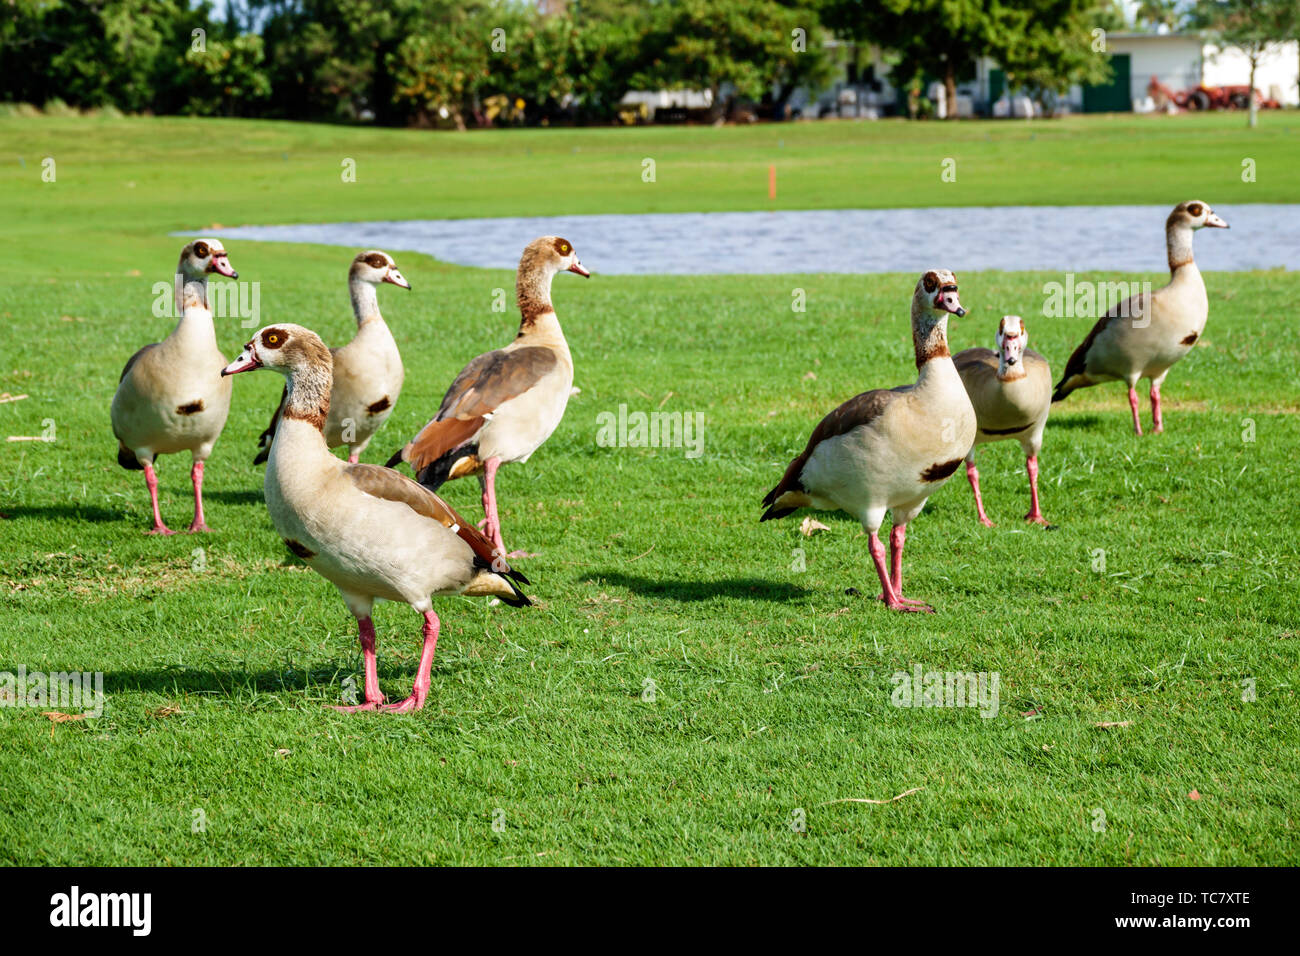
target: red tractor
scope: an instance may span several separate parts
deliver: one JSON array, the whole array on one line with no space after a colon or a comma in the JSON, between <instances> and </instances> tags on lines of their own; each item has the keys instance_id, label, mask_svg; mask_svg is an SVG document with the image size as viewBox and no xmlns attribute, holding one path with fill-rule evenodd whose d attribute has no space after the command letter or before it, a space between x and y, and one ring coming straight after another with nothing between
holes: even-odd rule
<instances>
[{"instance_id":1,"label":"red tractor","mask_svg":"<svg viewBox=\"0 0 1300 956\"><path fill-rule=\"evenodd\" d=\"M1181 109L1197 111L1216 109L1249 109L1251 91L1248 85L1239 85L1212 87L1203 84L1191 89L1175 92L1160 82L1156 76L1152 76L1147 91L1159 109L1164 109L1169 102ZM1276 100L1266 99L1257 88L1254 92L1256 103L1259 108L1278 109L1280 105Z\"/></svg>"}]
</instances>

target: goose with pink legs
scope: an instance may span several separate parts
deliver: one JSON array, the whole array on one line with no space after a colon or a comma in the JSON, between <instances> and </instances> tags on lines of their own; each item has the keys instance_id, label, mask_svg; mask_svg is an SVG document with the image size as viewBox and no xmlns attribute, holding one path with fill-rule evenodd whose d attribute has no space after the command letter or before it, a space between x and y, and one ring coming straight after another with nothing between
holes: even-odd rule
<instances>
[{"instance_id":1,"label":"goose with pink legs","mask_svg":"<svg viewBox=\"0 0 1300 956\"><path fill-rule=\"evenodd\" d=\"M516 338L503 348L479 355L460 372L445 394L436 416L407 444L386 462L390 468L403 461L410 464L419 482L435 492L444 482L469 475L479 475L485 516L482 529L505 557L529 557L524 551L505 554L495 488L496 473L502 464L526 462L554 431L563 417L572 389L574 363L551 301L552 279L565 271L589 277L570 241L547 235L531 242L524 250L517 272L517 299L522 318Z\"/></svg>"},{"instance_id":2,"label":"goose with pink legs","mask_svg":"<svg viewBox=\"0 0 1300 956\"><path fill-rule=\"evenodd\" d=\"M330 452L324 432L334 378L331 353L315 333L299 325L285 323L259 329L236 360L220 370L222 377L266 367L286 377L288 392L264 477L264 494L272 523L289 550L336 587L357 621L364 662L364 698L362 703L336 708L348 712L376 710L402 713L422 709L430 692L432 667L440 625L432 606L431 596L459 594L499 598L506 605L523 606L531 603L515 583L529 583L494 551L494 544L437 495L394 470L374 465L344 462ZM370 613L377 599L405 603L423 616L421 656L411 694L399 703L387 703L378 683L375 627Z\"/></svg>"},{"instance_id":3,"label":"goose with pink legs","mask_svg":"<svg viewBox=\"0 0 1300 956\"><path fill-rule=\"evenodd\" d=\"M118 464L129 470L143 470L151 501L153 524L149 534L173 534L162 520L154 464L159 455L191 451L192 458L191 478L194 492L194 515L189 532L211 531L205 520L202 496L204 465L227 420L231 396L231 383L217 374L225 360L217 345L213 316L209 307L207 283L209 274L238 278L221 241L203 238L184 245L174 278L177 324L166 340L142 347L126 362L111 404L111 423L118 442Z\"/></svg>"},{"instance_id":4,"label":"goose with pink legs","mask_svg":"<svg viewBox=\"0 0 1300 956\"><path fill-rule=\"evenodd\" d=\"M988 527L995 526L984 510L975 460L975 448L982 444L1013 439L1018 440L1026 456L1026 468L1030 482L1031 508L1024 518L1028 522L1049 526L1040 509L1038 489L1038 457L1051 404L1051 373L1046 358L1027 348L1028 332L1020 316L1006 315L1000 322L996 340L998 349L974 348L961 351L953 359L976 413L977 425L974 443L966 458L966 473L974 494L979 520Z\"/></svg>"},{"instance_id":5,"label":"goose with pink legs","mask_svg":"<svg viewBox=\"0 0 1300 956\"><path fill-rule=\"evenodd\" d=\"M763 498L763 521L781 518L801 508L839 509L856 518L869 536L869 551L882 587L881 600L894 611L933 612L927 603L902 597L902 558L907 524L919 515L929 497L952 476L975 441L976 417L948 349L947 326L949 315L964 316L955 276L948 270L936 269L925 272L916 284L911 305L911 325L917 374L916 383L861 393L828 414L813 431L803 452L789 464L780 482ZM891 520L889 567L878 532L888 510Z\"/></svg>"},{"instance_id":6,"label":"goose with pink legs","mask_svg":"<svg viewBox=\"0 0 1300 956\"><path fill-rule=\"evenodd\" d=\"M1193 257L1193 233L1202 228L1228 228L1228 224L1205 203L1191 199L1176 206L1166 220L1167 259L1171 275L1169 283L1150 293L1142 292L1114 306L1095 325L1067 361L1065 372L1052 397L1053 402L1061 401L1077 389L1117 380L1126 382L1134 432L1142 436L1137 385L1142 378L1149 379L1154 434L1164 431L1160 389L1171 367L1190 353L1203 332L1208 316L1208 301L1205 283Z\"/></svg>"}]
</instances>

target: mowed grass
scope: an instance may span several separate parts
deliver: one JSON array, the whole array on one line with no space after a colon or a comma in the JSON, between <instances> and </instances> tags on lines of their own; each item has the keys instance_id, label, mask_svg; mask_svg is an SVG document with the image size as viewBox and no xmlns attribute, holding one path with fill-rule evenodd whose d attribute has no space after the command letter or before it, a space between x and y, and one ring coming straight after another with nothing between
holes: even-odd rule
<instances>
[{"instance_id":1,"label":"mowed grass","mask_svg":"<svg viewBox=\"0 0 1300 956\"><path fill-rule=\"evenodd\" d=\"M1055 408L1042 459L1043 508L1057 529L1027 528L1024 463L1014 442L980 448L982 485L995 530L980 527L961 473L936 494L908 534L905 592L936 604L933 617L887 613L858 527L844 516L818 515L831 530L805 539L795 519L759 525L759 501L825 411L858 391L913 379L907 310L915 276L557 277L554 294L582 387L559 430L528 464L504 469L499 486L507 544L540 553L524 563L536 606L522 611L457 597L436 602L443 624L428 707L416 716L341 715L327 709L361 673L354 623L333 588L288 553L269 524L251 455L281 386L269 372L238 377L230 421L206 472L210 535L151 538L142 477L117 467L107 408L124 359L170 327L150 314L152 283L168 278L181 242L167 230L236 223L625 210L765 208L739 180L767 167L759 146L780 139L816 173L782 179L791 206L1098 201L1297 201L1300 185L1261 171L1288 154L1291 116L1265 116L1257 139L1224 118L1071 121L1060 124L833 124L733 130L547 131L457 136L218 121L0 122L0 156L26 156L0 168L1 391L31 397L0 406L3 435L39 435L52 419L56 442L0 444L0 670L102 671L108 701L102 718L54 724L36 709L0 709L0 861L34 864L702 863L721 864L1294 864L1300 857L1293 803L1300 758L1293 680L1299 661L1294 451L1300 439L1295 383L1300 335L1286 310L1300 283L1288 272L1208 274L1211 316L1204 338L1165 384L1167 434L1136 439L1119 386L1082 391ZM403 351L409 377L393 417L365 456L377 463L424 422L465 360L513 335L515 316L492 311L493 289L512 287L510 273L454 267L392 249L415 291L381 288L381 305ZM337 343L350 336L345 249L230 242L241 277L262 282L263 321L300 321ZM1000 314L1024 314L1033 346L1060 368L1091 322L1042 318L1044 274L969 273L956 269L970 316L951 322L953 349L990 343ZM598 414L629 409L705 413L704 451L597 447ZM998 673L1001 710L894 708L893 673L925 670ZM408 694L419 653L419 616L387 603L377 609L381 685L390 697ZM997 168L980 192L963 181L938 188L939 157L951 142ZM163 516L182 528L190 516L187 457L161 459ZM462 480L443 491L466 516L479 517L477 484ZM681 162L660 161L653 187L638 176L649 143ZM357 185L337 184L338 155L364 157ZM223 319L217 339L233 356L249 332ZM62 155L56 184L39 183L39 156ZM1260 159L1259 183L1239 185L1240 155ZM887 806L841 801L915 792ZM1113 136L1128 152L1080 150ZM791 312L792 289L806 290L807 312ZM889 184L878 196L859 163ZM597 270L601 250L578 250Z\"/></svg>"}]
</instances>

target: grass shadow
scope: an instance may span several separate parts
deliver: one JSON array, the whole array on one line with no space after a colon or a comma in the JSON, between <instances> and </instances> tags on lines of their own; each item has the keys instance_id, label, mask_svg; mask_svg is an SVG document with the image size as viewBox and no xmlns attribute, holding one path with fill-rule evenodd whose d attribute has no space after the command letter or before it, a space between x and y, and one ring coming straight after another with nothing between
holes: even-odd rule
<instances>
[{"instance_id":1,"label":"grass shadow","mask_svg":"<svg viewBox=\"0 0 1300 956\"><path fill-rule=\"evenodd\" d=\"M258 489L228 490L204 490L204 501L214 501L229 504L262 504L265 498L259 483Z\"/></svg>"},{"instance_id":2,"label":"grass shadow","mask_svg":"<svg viewBox=\"0 0 1300 956\"><path fill-rule=\"evenodd\" d=\"M582 583L595 586L601 582L626 589L645 597L666 598L681 602L705 601L721 597L746 600L787 601L807 597L806 589L787 583L758 578L733 578L714 581L677 581L669 579L651 579L610 570L589 575Z\"/></svg>"},{"instance_id":3,"label":"grass shadow","mask_svg":"<svg viewBox=\"0 0 1300 956\"><path fill-rule=\"evenodd\" d=\"M337 665L263 670L258 671L214 668L169 668L104 672L104 693L110 697L114 694L154 693L165 697L190 694L208 697L232 698L251 692L263 694L321 692L328 696L340 688L346 678L353 677L360 688L362 679L359 656L355 662L345 654L340 654ZM382 646L378 674L382 682L399 684L415 679L419 660L385 664ZM441 678L452 677L466 666L465 661L445 660L434 666L433 677L435 683Z\"/></svg>"},{"instance_id":4,"label":"grass shadow","mask_svg":"<svg viewBox=\"0 0 1300 956\"><path fill-rule=\"evenodd\" d=\"M22 505L7 505L0 507L0 513L7 519L23 518L67 520L71 519L96 522L118 522L130 519L130 513L124 510L114 511L94 505L74 504L28 506Z\"/></svg>"},{"instance_id":5,"label":"grass shadow","mask_svg":"<svg viewBox=\"0 0 1300 956\"><path fill-rule=\"evenodd\" d=\"M1066 417L1058 417L1054 416L1050 419L1049 426L1051 430L1064 429L1068 430L1083 429L1090 429L1100 426L1104 420L1102 416L1097 414L1087 413L1088 414L1073 415Z\"/></svg>"}]
</instances>

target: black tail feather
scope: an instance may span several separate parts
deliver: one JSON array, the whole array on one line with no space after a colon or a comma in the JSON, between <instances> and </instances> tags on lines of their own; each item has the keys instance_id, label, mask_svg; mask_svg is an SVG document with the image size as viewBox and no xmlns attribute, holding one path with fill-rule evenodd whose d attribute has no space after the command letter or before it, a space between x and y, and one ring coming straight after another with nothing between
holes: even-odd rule
<instances>
[{"instance_id":1,"label":"black tail feather","mask_svg":"<svg viewBox=\"0 0 1300 956\"><path fill-rule=\"evenodd\" d=\"M445 483L450 480L450 473L457 462L466 457L477 456L478 452L478 443L469 443L450 450L420 471L416 476L416 480L422 485L432 491L437 491Z\"/></svg>"},{"instance_id":2,"label":"black tail feather","mask_svg":"<svg viewBox=\"0 0 1300 956\"><path fill-rule=\"evenodd\" d=\"M403 449L399 449L385 462L385 467L390 468L396 468L402 461Z\"/></svg>"},{"instance_id":3,"label":"black tail feather","mask_svg":"<svg viewBox=\"0 0 1300 956\"><path fill-rule=\"evenodd\" d=\"M143 466L139 461L134 452L119 443L119 448L117 458L118 464L122 467L129 470L143 470Z\"/></svg>"}]
</instances>

